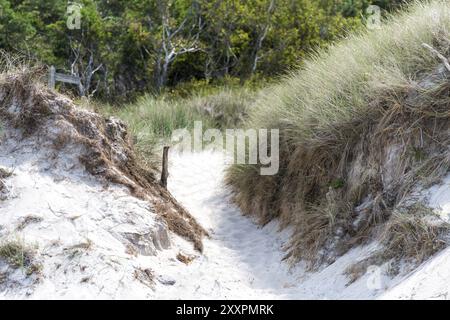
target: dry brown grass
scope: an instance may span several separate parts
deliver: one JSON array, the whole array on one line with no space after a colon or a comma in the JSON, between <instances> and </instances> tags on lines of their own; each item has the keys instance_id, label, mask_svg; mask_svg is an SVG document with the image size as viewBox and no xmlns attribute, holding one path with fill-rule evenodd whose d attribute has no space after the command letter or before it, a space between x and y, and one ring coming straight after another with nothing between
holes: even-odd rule
<instances>
[{"instance_id":1,"label":"dry brown grass","mask_svg":"<svg viewBox=\"0 0 450 320\"><path fill-rule=\"evenodd\" d=\"M0 201L6 199L8 194L8 188L4 180L10 177L13 173L13 172L6 169L0 167Z\"/></svg>"},{"instance_id":2,"label":"dry brown grass","mask_svg":"<svg viewBox=\"0 0 450 320\"><path fill-rule=\"evenodd\" d=\"M431 256L449 245L450 225L436 215L432 209L420 202L416 202L405 207L397 209L393 212L387 223L379 227L380 233L377 238L381 244L382 248L374 252L366 258L350 266L345 272L349 278L349 285L365 274L370 266L380 266L388 262L387 274L391 276L396 276L400 271L400 263L405 262L412 266L416 266L423 262Z\"/></svg>"},{"instance_id":3,"label":"dry brown grass","mask_svg":"<svg viewBox=\"0 0 450 320\"><path fill-rule=\"evenodd\" d=\"M258 166L235 165L229 170L227 181L235 191L235 201L245 213L257 215L262 223L278 217L284 226L295 226L295 231L288 254L294 261L306 260L312 268L333 261L352 247L377 238L381 228L394 233L393 224L402 232L408 231L399 227L395 211L402 207L413 216L418 213L403 205L415 187L423 188L438 182L450 170L450 81L450 72L444 68L440 59L423 47L421 43L429 43L445 56L450 56L450 5L444 1L432 1L431 4L416 4L409 11L386 24L381 30L353 36L331 49L307 61L304 68L277 86L270 88L254 106L248 125L257 128L280 128L280 172L275 176L260 176ZM383 243L387 251L403 250L399 237L384 237ZM418 254L413 250L405 252L405 257ZM420 248L424 256L434 251ZM403 241L412 241L416 238L404 237ZM430 237L438 236L432 231Z\"/></svg>"},{"instance_id":4,"label":"dry brown grass","mask_svg":"<svg viewBox=\"0 0 450 320\"><path fill-rule=\"evenodd\" d=\"M16 230L21 231L27 227L28 225L41 222L43 221L43 218L35 215L27 215L21 219L17 227L16 226Z\"/></svg>"},{"instance_id":5,"label":"dry brown grass","mask_svg":"<svg viewBox=\"0 0 450 320\"><path fill-rule=\"evenodd\" d=\"M134 271L134 278L145 285L151 288L153 288L155 283L154 280L155 277L153 271L150 269L143 269L139 268Z\"/></svg>"},{"instance_id":6,"label":"dry brown grass","mask_svg":"<svg viewBox=\"0 0 450 320\"><path fill-rule=\"evenodd\" d=\"M382 233L381 243L385 245L384 253L387 257L396 259L397 260L404 259L416 264L421 263L434 254L444 248L449 244L450 225L444 222L428 208L421 204L415 204L405 209L395 211Z\"/></svg>"},{"instance_id":7,"label":"dry brown grass","mask_svg":"<svg viewBox=\"0 0 450 320\"><path fill-rule=\"evenodd\" d=\"M13 173L13 172L4 168L1 168L0 166L0 179L5 179L10 177Z\"/></svg>"},{"instance_id":8,"label":"dry brown grass","mask_svg":"<svg viewBox=\"0 0 450 320\"><path fill-rule=\"evenodd\" d=\"M181 253L178 253L176 257L178 261L179 261L187 265L188 265L194 261L196 257L192 255L187 255L180 252Z\"/></svg>"},{"instance_id":9,"label":"dry brown grass","mask_svg":"<svg viewBox=\"0 0 450 320\"><path fill-rule=\"evenodd\" d=\"M163 217L167 224L169 228L169 230L190 241L194 244L194 248L200 252L203 252L203 248L202 237L208 235L204 228L199 225L185 209L178 205L176 209L173 208L171 204L163 201L155 201L155 208L159 215Z\"/></svg>"},{"instance_id":10,"label":"dry brown grass","mask_svg":"<svg viewBox=\"0 0 450 320\"><path fill-rule=\"evenodd\" d=\"M42 266L40 264L36 263L34 258L35 256L34 251L30 248L26 246L20 241L7 241L0 244L0 258L7 262L11 267L16 268L20 268L24 270L28 276L34 273L39 274L41 270Z\"/></svg>"}]
</instances>

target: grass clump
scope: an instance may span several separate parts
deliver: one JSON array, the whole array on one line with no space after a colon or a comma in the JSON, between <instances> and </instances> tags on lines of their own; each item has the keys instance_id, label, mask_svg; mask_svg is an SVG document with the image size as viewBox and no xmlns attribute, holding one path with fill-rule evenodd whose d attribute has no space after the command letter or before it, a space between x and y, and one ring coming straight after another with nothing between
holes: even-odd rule
<instances>
[{"instance_id":1,"label":"grass clump","mask_svg":"<svg viewBox=\"0 0 450 320\"><path fill-rule=\"evenodd\" d=\"M259 166L235 165L228 172L227 181L234 189L236 202L244 212L257 214L263 224L277 216L284 225L293 225L295 229L289 255L296 260L302 259L308 261L312 269L324 262L330 262L356 244L373 239L381 226L389 234L397 230L399 234L411 230L399 227L399 217L394 213L415 187L423 187L435 183L447 173L450 167L449 139L450 119L450 72L444 66L441 59L426 46L430 46L446 57L450 57L450 5L446 0L416 2L397 15L389 18L380 30L364 31L350 36L326 51L320 52L306 61L303 68L280 83L263 91L252 107L247 126L254 128L280 129L280 172L274 176L259 176ZM384 237L383 243L387 251L400 246L398 237ZM409 210L401 217L412 217L417 232L422 231L418 225L417 211ZM414 243L415 238L405 237L402 241ZM413 251L406 250L405 256L416 255ZM421 250L426 256L434 250Z\"/></svg>"},{"instance_id":2,"label":"grass clump","mask_svg":"<svg viewBox=\"0 0 450 320\"><path fill-rule=\"evenodd\" d=\"M0 179L5 179L10 177L13 173L12 171L5 169L1 167L0 168Z\"/></svg>"},{"instance_id":3,"label":"grass clump","mask_svg":"<svg viewBox=\"0 0 450 320\"><path fill-rule=\"evenodd\" d=\"M381 239L381 243L385 245L385 255L394 258L398 260L402 259L411 260L415 263L421 263L429 257L447 246L449 242L450 225L441 219L429 208L421 204L415 204L406 209L398 210L392 214L392 216L383 232Z\"/></svg>"},{"instance_id":4,"label":"grass clump","mask_svg":"<svg viewBox=\"0 0 450 320\"><path fill-rule=\"evenodd\" d=\"M186 210L175 200L171 194L158 183L156 173L150 170L139 161L126 126L122 121L114 117L105 117L93 112L81 109L69 99L46 87L37 80L38 70L24 68L23 72L13 73L0 73L0 96L4 97L0 104L0 118L5 120L8 130L16 128L19 136L11 138L19 140L33 136L38 137L43 148L49 148L54 151L61 150L69 143L77 146L80 151L77 155L79 162L89 174L112 183L121 185L129 189L131 195L145 201L150 201L152 206L156 208L162 203L170 214L155 210L158 215L172 223L172 230L181 234L191 240L195 240L195 248L201 248L201 239L207 233Z\"/></svg>"},{"instance_id":5,"label":"grass clump","mask_svg":"<svg viewBox=\"0 0 450 320\"><path fill-rule=\"evenodd\" d=\"M104 114L117 116L128 124L130 133L135 137L135 146L141 157L147 164L158 163L157 149L162 143L169 143L172 133L177 129L193 129L195 121L201 121L204 129L213 128L224 129L237 127L246 119L249 106L255 94L249 89L222 88L206 94L200 93L187 97L172 96L168 94L159 96L147 95L143 96L134 103L122 107L104 106L100 105L95 106L96 110Z\"/></svg>"},{"instance_id":6,"label":"grass clump","mask_svg":"<svg viewBox=\"0 0 450 320\"><path fill-rule=\"evenodd\" d=\"M29 248L25 247L23 243L19 241L8 241L0 244L0 258L7 262L11 267L15 268L19 268L23 269L26 273L28 275L39 272L42 267L34 262L34 255L33 251Z\"/></svg>"},{"instance_id":7,"label":"grass clump","mask_svg":"<svg viewBox=\"0 0 450 320\"><path fill-rule=\"evenodd\" d=\"M13 173L13 172L8 170L1 167L0 168L0 201L3 200L5 200L7 197L8 192L8 188L4 181L6 179L10 177Z\"/></svg>"},{"instance_id":8,"label":"grass clump","mask_svg":"<svg viewBox=\"0 0 450 320\"><path fill-rule=\"evenodd\" d=\"M349 276L350 284L357 280L367 272L370 267L375 266L381 266L387 262L389 276L395 276L399 274L401 268L400 261L407 262L411 266L415 266L423 262L429 257L446 247L449 244L450 224L442 219L429 207L421 202L416 202L407 206L401 208L397 208L392 214L388 222L380 228L381 232L377 238L382 246L381 249L375 251L370 255L347 268L345 273Z\"/></svg>"}]
</instances>

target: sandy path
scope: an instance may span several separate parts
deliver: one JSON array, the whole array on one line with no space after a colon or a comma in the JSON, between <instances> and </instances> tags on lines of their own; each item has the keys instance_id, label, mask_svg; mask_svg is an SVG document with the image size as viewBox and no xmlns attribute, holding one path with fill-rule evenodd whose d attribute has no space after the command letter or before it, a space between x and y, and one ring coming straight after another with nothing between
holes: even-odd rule
<instances>
[{"instance_id":1,"label":"sandy path","mask_svg":"<svg viewBox=\"0 0 450 320\"><path fill-rule=\"evenodd\" d=\"M231 203L229 190L222 183L225 165L224 159L220 153L202 152L203 153L185 154L171 153L169 188L172 193L198 220L211 234L211 239L205 239L205 245L204 256L199 258L181 273L185 287L177 289L181 297L202 298L287 298L288 288L294 286L297 281L289 271L287 265L281 261L285 253L282 248L287 238L287 232L279 233L275 222L263 228L258 227L250 218L242 216L238 208Z\"/></svg>"},{"instance_id":2,"label":"sandy path","mask_svg":"<svg viewBox=\"0 0 450 320\"><path fill-rule=\"evenodd\" d=\"M199 153L183 153L171 152L169 170L170 174L168 185L171 192L210 233L212 238L204 240L204 254L199 256L190 264L186 266L177 261L160 263L158 272L176 281L174 285L164 286L158 285L156 292L158 298L183 299L367 299L400 297L411 298L412 289L398 287L391 296L388 291L403 280L404 275L393 279L385 275L384 267L379 269L383 272L378 274L376 269L365 274L352 284L346 274L347 268L368 255L373 249L372 245L354 248L331 264L315 272L306 272L300 263L292 270L282 260L285 254L283 249L289 238L289 231L278 232L278 225L274 221L262 228L250 218L243 216L237 207L232 203L230 192L223 183L224 170L227 166L221 153L204 152ZM185 244L186 248L190 248L191 244ZM437 290L439 294L447 290ZM436 290L431 290L435 296Z\"/></svg>"}]
</instances>

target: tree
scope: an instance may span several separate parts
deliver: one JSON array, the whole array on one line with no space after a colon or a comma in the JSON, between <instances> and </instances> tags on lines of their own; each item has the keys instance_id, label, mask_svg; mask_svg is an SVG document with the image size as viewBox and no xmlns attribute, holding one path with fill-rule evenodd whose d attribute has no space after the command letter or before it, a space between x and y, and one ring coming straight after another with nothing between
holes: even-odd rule
<instances>
[{"instance_id":1,"label":"tree","mask_svg":"<svg viewBox=\"0 0 450 320\"><path fill-rule=\"evenodd\" d=\"M0 49L26 56L78 76L82 79L82 84L78 90L79 94L115 101L119 98L128 99L137 94L147 91L159 92L168 86L176 86L179 82L194 79L205 79L209 81L219 81L223 78L234 77L243 82L255 75L269 77L280 74L302 62L307 55L319 47L325 47L350 31L362 27L365 10L372 1L366 0L140 0L76 0L82 5L80 29L69 30L67 26L67 0L0 0ZM403 0L376 0L372 2L388 11L398 8Z\"/></svg>"},{"instance_id":2,"label":"tree","mask_svg":"<svg viewBox=\"0 0 450 320\"><path fill-rule=\"evenodd\" d=\"M200 51L199 35L202 30L202 19L194 2L187 14L180 22L174 19L171 14L172 1L162 0L158 0L158 7L161 19L160 34L161 34L159 46L157 50L157 58L155 68L155 80L158 91L166 84L170 65L172 64L177 57L189 53Z\"/></svg>"}]
</instances>

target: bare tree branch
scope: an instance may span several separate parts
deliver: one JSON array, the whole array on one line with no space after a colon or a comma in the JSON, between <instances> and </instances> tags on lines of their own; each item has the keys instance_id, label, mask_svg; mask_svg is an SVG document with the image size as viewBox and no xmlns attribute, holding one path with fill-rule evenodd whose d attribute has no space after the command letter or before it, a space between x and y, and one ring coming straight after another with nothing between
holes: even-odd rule
<instances>
[{"instance_id":1,"label":"bare tree branch","mask_svg":"<svg viewBox=\"0 0 450 320\"><path fill-rule=\"evenodd\" d=\"M448 59L435 49L431 46L425 43L423 43L422 46L427 49L432 53L436 55L443 63L446 69L450 72L450 63Z\"/></svg>"},{"instance_id":2,"label":"bare tree branch","mask_svg":"<svg viewBox=\"0 0 450 320\"><path fill-rule=\"evenodd\" d=\"M175 61L175 59L181 55L189 53L196 52L200 50L198 43L203 24L200 16L195 23L183 38L177 41L177 37L179 34L187 29L188 17L184 18L182 22L177 26L173 28L170 24L170 20L169 11L166 5L161 1L159 1L159 6L162 18L161 47L158 53L157 64L155 70L156 82L158 89L164 86L167 80L170 65ZM198 32L193 33L194 29Z\"/></svg>"}]
</instances>

